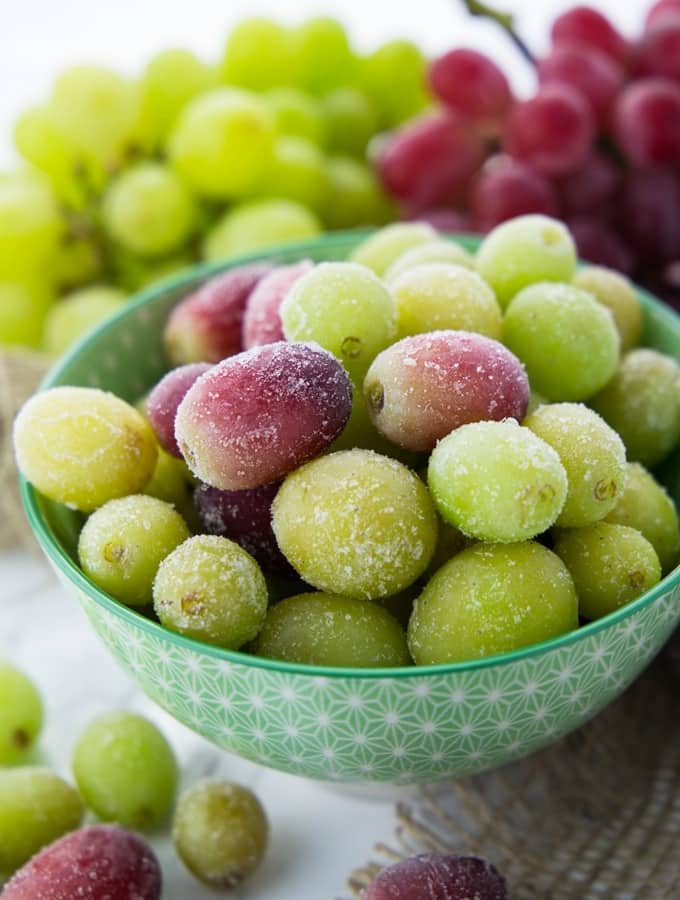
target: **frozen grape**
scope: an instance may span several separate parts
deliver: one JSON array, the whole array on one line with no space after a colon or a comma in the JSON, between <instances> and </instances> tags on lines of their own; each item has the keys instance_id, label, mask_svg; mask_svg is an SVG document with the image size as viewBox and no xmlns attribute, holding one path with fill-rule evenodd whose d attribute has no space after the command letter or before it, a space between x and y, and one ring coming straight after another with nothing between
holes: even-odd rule
<instances>
[{"instance_id":1,"label":"frozen grape","mask_svg":"<svg viewBox=\"0 0 680 900\"><path fill-rule=\"evenodd\" d=\"M83 815L83 806L76 790L48 769L34 767L0 769L0 877L11 874L42 848L63 834L78 827Z\"/></svg>"},{"instance_id":2,"label":"frozen grape","mask_svg":"<svg viewBox=\"0 0 680 900\"><path fill-rule=\"evenodd\" d=\"M243 345L245 349L284 340L283 328L279 310L286 293L295 282L313 268L313 264L307 259L290 265L277 267L262 279L248 297L243 320Z\"/></svg>"},{"instance_id":3,"label":"frozen grape","mask_svg":"<svg viewBox=\"0 0 680 900\"><path fill-rule=\"evenodd\" d=\"M243 316L248 297L255 286L271 269L270 265L255 263L233 268L208 280L176 306L170 315L165 326L164 339L168 356L174 365L203 362L217 362L241 350Z\"/></svg>"},{"instance_id":4,"label":"frozen grape","mask_svg":"<svg viewBox=\"0 0 680 900\"><path fill-rule=\"evenodd\" d=\"M279 490L273 505L273 528L281 550L304 580L320 590L359 598L372 599L395 593L411 584L426 568L434 551L437 535L436 515L426 488L414 473L398 462L368 450L354 449L330 454L308 463L289 475Z\"/></svg>"},{"instance_id":5,"label":"frozen grape","mask_svg":"<svg viewBox=\"0 0 680 900\"><path fill-rule=\"evenodd\" d=\"M181 454L175 438L174 427L177 410L182 400L197 378L211 368L210 363L190 363L171 370L161 379L149 393L146 399L145 408L150 423L163 449L172 455L181 458Z\"/></svg>"},{"instance_id":6,"label":"frozen grape","mask_svg":"<svg viewBox=\"0 0 680 900\"><path fill-rule=\"evenodd\" d=\"M543 215L526 215L502 224L493 229L482 242L476 257L477 270L493 289L501 306L505 308L516 293L524 287L535 282L552 281L570 281L574 273L576 264L576 252L574 243L567 229L562 223Z\"/></svg>"},{"instance_id":7,"label":"frozen grape","mask_svg":"<svg viewBox=\"0 0 680 900\"><path fill-rule=\"evenodd\" d=\"M429 72L430 87L435 95L449 107L466 118L482 122L492 122L502 120L512 101L512 93L505 75L501 69L486 55L469 48L456 48L435 59L431 64Z\"/></svg>"},{"instance_id":8,"label":"frozen grape","mask_svg":"<svg viewBox=\"0 0 680 900\"><path fill-rule=\"evenodd\" d=\"M48 313L45 322L43 346L48 353L56 355L62 354L78 338L110 315L122 308L126 300L126 294L118 288L102 285L84 288L73 293L60 298L59 303L54 305Z\"/></svg>"},{"instance_id":9,"label":"frozen grape","mask_svg":"<svg viewBox=\"0 0 680 900\"><path fill-rule=\"evenodd\" d=\"M475 229L486 232L503 222L509 219L528 214L543 214L547 216L556 216L559 210L559 200L555 188L549 179L525 163L503 154L489 158L472 184L471 207Z\"/></svg>"},{"instance_id":10,"label":"frozen grape","mask_svg":"<svg viewBox=\"0 0 680 900\"><path fill-rule=\"evenodd\" d=\"M13 765L22 761L33 746L42 728L43 716L43 708L40 696L32 681L22 672L6 661L0 660L0 766Z\"/></svg>"},{"instance_id":11,"label":"frozen grape","mask_svg":"<svg viewBox=\"0 0 680 900\"><path fill-rule=\"evenodd\" d=\"M166 502L174 506L182 516L189 527L195 531L195 517L193 505L192 492L195 481L184 461L169 454L159 447L157 463L152 477L144 489L144 494Z\"/></svg>"},{"instance_id":12,"label":"frozen grape","mask_svg":"<svg viewBox=\"0 0 680 900\"><path fill-rule=\"evenodd\" d=\"M435 229L426 223L414 222L410 223L398 223L387 226L365 240L352 252L351 260L371 269L379 276L384 275L391 265L407 251L417 246L426 244L438 239L438 235Z\"/></svg>"},{"instance_id":13,"label":"frozen grape","mask_svg":"<svg viewBox=\"0 0 680 900\"><path fill-rule=\"evenodd\" d=\"M449 329L480 333L494 339L500 339L502 331L502 312L490 287L478 274L462 266L444 262L429 262L409 269L390 281L390 287L397 309L397 336L401 338L411 335Z\"/></svg>"},{"instance_id":14,"label":"frozen grape","mask_svg":"<svg viewBox=\"0 0 680 900\"><path fill-rule=\"evenodd\" d=\"M437 262L454 264L469 269L474 269L475 265L473 256L459 244L454 241L442 239L435 239L429 242L415 246L407 250L396 259L384 274L385 281L389 284L405 272L424 264Z\"/></svg>"},{"instance_id":15,"label":"frozen grape","mask_svg":"<svg viewBox=\"0 0 680 900\"><path fill-rule=\"evenodd\" d=\"M647 466L654 465L668 455L680 440L680 366L673 358L652 349L642 348L629 351L623 358L614 376L605 388L588 402L620 435L626 447L629 460L640 462Z\"/></svg>"},{"instance_id":16,"label":"frozen grape","mask_svg":"<svg viewBox=\"0 0 680 900\"><path fill-rule=\"evenodd\" d=\"M620 339L611 313L588 293L571 285L542 282L525 288L515 296L505 312L503 341L525 365L531 385L551 401L565 400L576 401L588 399L610 381L618 365Z\"/></svg>"},{"instance_id":17,"label":"frozen grape","mask_svg":"<svg viewBox=\"0 0 680 900\"><path fill-rule=\"evenodd\" d=\"M269 610L262 629L255 642L254 651L258 656L311 665L357 667L385 667L410 665L411 661L404 631L397 621L381 606L359 599L334 595L320 592L303 594L286 598Z\"/></svg>"},{"instance_id":18,"label":"frozen grape","mask_svg":"<svg viewBox=\"0 0 680 900\"><path fill-rule=\"evenodd\" d=\"M618 63L625 65L628 60L629 50L628 43L601 12L591 7L582 5L569 8L554 19L551 30L551 39L555 46L576 44L594 48L606 54Z\"/></svg>"},{"instance_id":19,"label":"frozen grape","mask_svg":"<svg viewBox=\"0 0 680 900\"><path fill-rule=\"evenodd\" d=\"M294 468L325 450L339 434L349 418L352 400L350 380L340 364L329 352L314 344L278 342L252 349L222 362L201 377L189 390L178 409L175 428L179 446L190 468L202 481L224 490L253 488L279 479Z\"/></svg>"},{"instance_id":20,"label":"frozen grape","mask_svg":"<svg viewBox=\"0 0 680 900\"><path fill-rule=\"evenodd\" d=\"M414 856L383 869L370 885L364 895L364 900L508 900L506 881L492 864L478 857L448 855L437 853L428 853Z\"/></svg>"},{"instance_id":21,"label":"frozen grape","mask_svg":"<svg viewBox=\"0 0 680 900\"><path fill-rule=\"evenodd\" d=\"M588 619L597 619L619 608L647 591L661 579L661 569L658 557L651 543L638 531L630 527L606 522L600 522L583 528L571 529L560 532L554 548L557 555L562 559L572 576L578 593L580 615Z\"/></svg>"},{"instance_id":22,"label":"frozen grape","mask_svg":"<svg viewBox=\"0 0 680 900\"><path fill-rule=\"evenodd\" d=\"M523 425L555 449L566 471L569 485L566 500L556 524L562 527L582 527L603 519L616 505L622 494L625 474L625 448L618 434L598 415L583 405L571 403L557 403L542 406L524 420Z\"/></svg>"},{"instance_id":23,"label":"frozen grape","mask_svg":"<svg viewBox=\"0 0 680 900\"><path fill-rule=\"evenodd\" d=\"M35 395L25 403L15 421L13 438L17 463L22 474L42 493L49 498L86 512L92 511L109 500L142 490L153 474L157 458L157 445L150 427L135 409L114 395L97 389L77 387L56 387Z\"/></svg>"},{"instance_id":24,"label":"frozen grape","mask_svg":"<svg viewBox=\"0 0 680 900\"><path fill-rule=\"evenodd\" d=\"M511 651L565 634L578 626L577 596L573 581L566 567L554 553L535 541L509 544L477 544L462 551L435 573L415 603L408 629L409 648L417 665L426 665L465 661Z\"/></svg>"},{"instance_id":25,"label":"frozen grape","mask_svg":"<svg viewBox=\"0 0 680 900\"><path fill-rule=\"evenodd\" d=\"M294 49L293 36L290 30L264 17L245 18L231 30L220 66L222 78L225 82L255 91L266 90L288 82L291 78Z\"/></svg>"},{"instance_id":26,"label":"frozen grape","mask_svg":"<svg viewBox=\"0 0 680 900\"><path fill-rule=\"evenodd\" d=\"M201 881L214 888L230 889L236 887L258 867L265 855L269 834L269 826L266 814L257 798L249 789L234 783L212 779L203 779L182 793L179 799L173 822L173 840L176 851L189 870Z\"/></svg>"},{"instance_id":27,"label":"frozen grape","mask_svg":"<svg viewBox=\"0 0 680 900\"><path fill-rule=\"evenodd\" d=\"M360 382L374 357L394 340L396 333L396 310L393 298L381 280L364 266L345 262L326 262L320 264L296 281L283 300L280 311L285 336L290 341L315 341L339 359L354 381Z\"/></svg>"},{"instance_id":28,"label":"frozen grape","mask_svg":"<svg viewBox=\"0 0 680 900\"><path fill-rule=\"evenodd\" d=\"M529 396L529 384L521 364L502 344L484 336L462 331L440 331L404 338L378 355L369 369L364 382L364 395L369 413L375 426L393 442L410 450L431 450L439 440L466 423L489 419L524 418Z\"/></svg>"},{"instance_id":29,"label":"frozen grape","mask_svg":"<svg viewBox=\"0 0 680 900\"><path fill-rule=\"evenodd\" d=\"M181 515L169 504L154 497L142 495L132 495L127 497L108 501L88 518L80 534L78 545L78 558L84 573L99 587L128 606L142 606L151 602L153 581L161 561L176 547L191 535Z\"/></svg>"},{"instance_id":30,"label":"frozen grape","mask_svg":"<svg viewBox=\"0 0 680 900\"><path fill-rule=\"evenodd\" d=\"M622 353L639 343L642 330L642 310L640 301L633 286L629 280L618 272L599 266L584 266L575 273L572 282L575 286L590 293L600 303L609 309L612 315L620 337Z\"/></svg>"},{"instance_id":31,"label":"frozen grape","mask_svg":"<svg viewBox=\"0 0 680 900\"><path fill-rule=\"evenodd\" d=\"M72 832L46 847L17 873L5 887L2 900L103 900L108 897L117 900L160 900L162 880L160 865L151 847L138 835L113 825L95 825Z\"/></svg>"},{"instance_id":32,"label":"frozen grape","mask_svg":"<svg viewBox=\"0 0 680 900\"><path fill-rule=\"evenodd\" d=\"M671 570L676 564L680 555L680 525L676 508L671 498L666 491L640 463L626 463L623 489L614 508L606 515L605 522L629 526L640 532L654 547L664 572Z\"/></svg>"},{"instance_id":33,"label":"frozen grape","mask_svg":"<svg viewBox=\"0 0 680 900\"><path fill-rule=\"evenodd\" d=\"M254 559L236 543L216 535L198 535L187 540L172 552L160 565L153 587L154 607L159 619L165 627L199 641L236 650L255 637L263 623L267 606L267 587L263 574Z\"/></svg>"},{"instance_id":34,"label":"frozen grape","mask_svg":"<svg viewBox=\"0 0 680 900\"><path fill-rule=\"evenodd\" d=\"M266 93L266 99L274 114L277 134L302 138L315 144L321 146L325 145L327 136L327 122L324 108L321 102L312 96L294 88L286 87L278 87Z\"/></svg>"}]
</instances>

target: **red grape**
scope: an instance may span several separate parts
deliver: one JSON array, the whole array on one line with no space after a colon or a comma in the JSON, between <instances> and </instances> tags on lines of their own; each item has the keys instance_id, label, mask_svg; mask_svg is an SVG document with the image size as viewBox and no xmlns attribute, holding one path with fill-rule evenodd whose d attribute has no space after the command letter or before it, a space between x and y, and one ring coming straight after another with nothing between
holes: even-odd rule
<instances>
[{"instance_id":1,"label":"red grape","mask_svg":"<svg viewBox=\"0 0 680 900\"><path fill-rule=\"evenodd\" d=\"M579 169L557 181L557 185L566 217L599 213L615 196L621 185L621 172L610 159L595 150Z\"/></svg>"},{"instance_id":2,"label":"red grape","mask_svg":"<svg viewBox=\"0 0 680 900\"><path fill-rule=\"evenodd\" d=\"M504 154L489 159L473 183L471 199L471 206L475 228L480 231L485 232L502 222L513 217L530 213L541 213L551 216L557 216L559 207L557 194L549 180L526 164Z\"/></svg>"},{"instance_id":3,"label":"red grape","mask_svg":"<svg viewBox=\"0 0 680 900\"><path fill-rule=\"evenodd\" d=\"M508 894L506 881L492 864L480 858L428 853L406 859L383 870L370 885L364 895L364 900L507 900Z\"/></svg>"},{"instance_id":4,"label":"red grape","mask_svg":"<svg viewBox=\"0 0 680 900\"><path fill-rule=\"evenodd\" d=\"M636 70L638 74L645 76L660 76L680 81L680 9L674 13L668 13L648 28L636 48Z\"/></svg>"},{"instance_id":5,"label":"red grape","mask_svg":"<svg viewBox=\"0 0 680 900\"><path fill-rule=\"evenodd\" d=\"M624 238L636 255L639 262L648 263L671 261L680 257L680 184L674 172L661 169L640 169L630 171L626 177L620 211L619 227Z\"/></svg>"},{"instance_id":6,"label":"red grape","mask_svg":"<svg viewBox=\"0 0 680 900\"><path fill-rule=\"evenodd\" d=\"M421 221L432 225L437 230L456 233L469 232L473 230L472 224L469 215L465 212L459 210L446 208L432 208L421 211L417 211L412 213L407 212L405 219L409 221Z\"/></svg>"},{"instance_id":7,"label":"red grape","mask_svg":"<svg viewBox=\"0 0 680 900\"><path fill-rule=\"evenodd\" d=\"M429 73L430 86L434 95L450 108L464 117L478 121L500 120L506 113L512 101L511 89L503 72L489 57L472 49L458 48L449 51L433 61Z\"/></svg>"},{"instance_id":8,"label":"red grape","mask_svg":"<svg viewBox=\"0 0 680 900\"><path fill-rule=\"evenodd\" d=\"M628 274L632 272L634 264L634 258L630 250L618 235L604 224L594 219L585 217L566 220L577 247L579 257L593 263L615 269Z\"/></svg>"},{"instance_id":9,"label":"red grape","mask_svg":"<svg viewBox=\"0 0 680 900\"><path fill-rule=\"evenodd\" d=\"M196 379L211 367L211 363L192 363L171 370L161 379L148 395L146 402L147 416L159 442L164 449L172 455L181 458L181 454L175 438L174 426L177 409L185 395Z\"/></svg>"},{"instance_id":10,"label":"red grape","mask_svg":"<svg viewBox=\"0 0 680 900\"><path fill-rule=\"evenodd\" d=\"M647 14L644 27L649 28L652 24L660 21L670 14L680 13L680 0L658 0L658 2L652 5Z\"/></svg>"},{"instance_id":11,"label":"red grape","mask_svg":"<svg viewBox=\"0 0 680 900\"><path fill-rule=\"evenodd\" d=\"M385 187L394 197L407 203L412 208L421 209L446 203L454 199L465 189L470 177L483 161L484 149L481 139L456 114L440 111L423 116L409 123L385 142L378 155L378 172Z\"/></svg>"},{"instance_id":12,"label":"red grape","mask_svg":"<svg viewBox=\"0 0 680 900\"><path fill-rule=\"evenodd\" d=\"M602 128L607 126L612 103L624 82L624 71L607 55L592 47L573 45L557 45L548 56L537 63L537 70L540 84L562 83L568 85L578 91L587 101L596 120Z\"/></svg>"},{"instance_id":13,"label":"red grape","mask_svg":"<svg viewBox=\"0 0 680 900\"><path fill-rule=\"evenodd\" d=\"M593 118L587 103L579 93L569 86L561 84L550 84L540 88L533 98L514 105L506 121L504 133L504 149L514 157L526 162L539 171L548 176L564 175L573 171L583 164L589 155L594 135Z\"/></svg>"},{"instance_id":14,"label":"red grape","mask_svg":"<svg viewBox=\"0 0 680 900\"><path fill-rule=\"evenodd\" d=\"M277 267L258 283L248 298L243 319L243 345L245 349L274 342L285 339L279 313L280 306L289 287L300 277L312 268L313 264L307 259L291 265Z\"/></svg>"},{"instance_id":15,"label":"red grape","mask_svg":"<svg viewBox=\"0 0 680 900\"><path fill-rule=\"evenodd\" d=\"M595 48L605 53L620 64L625 65L627 61L629 50L627 42L602 13L595 9L585 6L576 6L564 12L554 20L551 30L551 37L554 45L571 44L581 44Z\"/></svg>"},{"instance_id":16,"label":"red grape","mask_svg":"<svg viewBox=\"0 0 680 900\"><path fill-rule=\"evenodd\" d=\"M623 153L634 166L651 166L677 163L680 158L680 85L663 78L643 78L628 85L618 97L614 112L614 122L616 138Z\"/></svg>"}]
</instances>

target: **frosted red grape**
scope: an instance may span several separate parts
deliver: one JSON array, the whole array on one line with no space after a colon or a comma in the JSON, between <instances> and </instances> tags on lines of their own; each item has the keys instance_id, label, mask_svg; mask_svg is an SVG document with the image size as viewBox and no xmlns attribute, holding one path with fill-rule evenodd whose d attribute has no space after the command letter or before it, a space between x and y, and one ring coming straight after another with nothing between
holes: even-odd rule
<instances>
[{"instance_id":1,"label":"frosted red grape","mask_svg":"<svg viewBox=\"0 0 680 900\"><path fill-rule=\"evenodd\" d=\"M484 232L511 218L530 213L540 213L551 216L557 216L559 209L558 197L552 184L547 178L526 164L509 156L503 154L489 159L473 183L471 201L471 207L475 229Z\"/></svg>"},{"instance_id":2,"label":"frosted red grape","mask_svg":"<svg viewBox=\"0 0 680 900\"><path fill-rule=\"evenodd\" d=\"M461 425L482 420L512 418L520 420L524 417L529 399L529 386L526 374L519 360L499 342L478 334L461 331L439 331L408 337L394 344L377 356L368 371L364 384L364 394L373 424L394 443L412 450L431 450L439 440Z\"/></svg>"},{"instance_id":3,"label":"frosted red grape","mask_svg":"<svg viewBox=\"0 0 680 900\"><path fill-rule=\"evenodd\" d=\"M177 409L188 390L200 375L204 374L212 365L208 363L191 363L173 369L164 376L150 392L146 401L146 408L147 416L159 442L164 449L173 456L181 458L181 454L175 438L174 426Z\"/></svg>"},{"instance_id":4,"label":"frosted red grape","mask_svg":"<svg viewBox=\"0 0 680 900\"><path fill-rule=\"evenodd\" d=\"M121 900L160 900L162 883L161 869L153 850L140 836L115 825L93 825L70 833L45 848L28 862L7 884L2 893L3 900L72 900L101 900L105 897Z\"/></svg>"},{"instance_id":5,"label":"frosted red grape","mask_svg":"<svg viewBox=\"0 0 680 900\"><path fill-rule=\"evenodd\" d=\"M363 900L507 900L509 895L505 879L491 863L481 858L434 853L428 853L412 857L387 868L380 873L364 893Z\"/></svg>"},{"instance_id":6,"label":"frosted red grape","mask_svg":"<svg viewBox=\"0 0 680 900\"><path fill-rule=\"evenodd\" d=\"M639 166L649 166L673 164L680 158L680 85L664 78L643 78L630 83L619 95L614 110L614 132L621 150L630 163Z\"/></svg>"},{"instance_id":7,"label":"frosted red grape","mask_svg":"<svg viewBox=\"0 0 680 900\"><path fill-rule=\"evenodd\" d=\"M198 379L187 393L178 410L175 429L179 446L190 468L202 481L224 490L239 490L256 487L277 480L306 461L323 452L341 432L349 417L352 402L351 383L341 364L328 352L314 344L278 342L249 350L225 360Z\"/></svg>"},{"instance_id":8,"label":"frosted red grape","mask_svg":"<svg viewBox=\"0 0 680 900\"><path fill-rule=\"evenodd\" d=\"M540 85L555 83L566 84L579 92L588 103L595 118L601 127L606 127L611 106L624 81L624 71L607 55L592 47L573 45L557 45L548 56L538 62L537 69Z\"/></svg>"},{"instance_id":9,"label":"frosted red grape","mask_svg":"<svg viewBox=\"0 0 680 900\"><path fill-rule=\"evenodd\" d=\"M248 296L259 280L271 269L271 265L258 263L234 268L209 280L176 306L167 321L164 334L165 346L171 361L176 365L199 361L216 362L237 353L242 349L242 322Z\"/></svg>"},{"instance_id":10,"label":"frosted red grape","mask_svg":"<svg viewBox=\"0 0 680 900\"><path fill-rule=\"evenodd\" d=\"M600 50L622 65L626 63L629 53L628 43L603 14L597 10L587 6L575 6L561 14L554 20L551 30L551 37L554 45L571 44L580 44Z\"/></svg>"},{"instance_id":11,"label":"frosted red grape","mask_svg":"<svg viewBox=\"0 0 680 900\"><path fill-rule=\"evenodd\" d=\"M649 27L636 47L636 72L642 75L667 77L676 80L680 80L680 6L675 13L668 12Z\"/></svg>"},{"instance_id":12,"label":"frosted red grape","mask_svg":"<svg viewBox=\"0 0 680 900\"><path fill-rule=\"evenodd\" d=\"M248 298L243 319L243 345L244 349L285 340L279 312L282 302L290 286L314 266L310 261L304 260L294 264L277 267L258 283Z\"/></svg>"},{"instance_id":13,"label":"frosted red grape","mask_svg":"<svg viewBox=\"0 0 680 900\"><path fill-rule=\"evenodd\" d=\"M434 95L451 109L467 118L480 121L501 119L508 109L512 101L512 93L505 74L489 57L475 50L467 48L456 48L445 53L432 62L429 73L429 84Z\"/></svg>"}]
</instances>

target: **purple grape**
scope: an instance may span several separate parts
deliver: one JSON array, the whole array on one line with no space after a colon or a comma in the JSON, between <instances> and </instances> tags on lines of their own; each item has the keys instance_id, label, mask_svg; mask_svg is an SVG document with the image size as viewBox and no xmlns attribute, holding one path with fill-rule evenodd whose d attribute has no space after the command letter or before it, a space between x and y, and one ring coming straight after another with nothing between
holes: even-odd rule
<instances>
[{"instance_id":1,"label":"purple grape","mask_svg":"<svg viewBox=\"0 0 680 900\"><path fill-rule=\"evenodd\" d=\"M383 870L364 893L363 900L506 900L509 896L506 881L492 864L478 857L429 853L412 857Z\"/></svg>"},{"instance_id":2,"label":"purple grape","mask_svg":"<svg viewBox=\"0 0 680 900\"><path fill-rule=\"evenodd\" d=\"M167 373L157 384L148 395L146 402L146 410L149 421L161 446L171 455L181 458L181 453L176 441L174 427L177 409L188 390L200 375L204 374L212 365L208 363L191 363L174 369Z\"/></svg>"},{"instance_id":3,"label":"purple grape","mask_svg":"<svg viewBox=\"0 0 680 900\"><path fill-rule=\"evenodd\" d=\"M285 340L279 310L282 302L288 290L300 277L313 268L313 264L308 259L292 265L277 267L259 282L248 298L243 321L243 343L244 349Z\"/></svg>"}]
</instances>

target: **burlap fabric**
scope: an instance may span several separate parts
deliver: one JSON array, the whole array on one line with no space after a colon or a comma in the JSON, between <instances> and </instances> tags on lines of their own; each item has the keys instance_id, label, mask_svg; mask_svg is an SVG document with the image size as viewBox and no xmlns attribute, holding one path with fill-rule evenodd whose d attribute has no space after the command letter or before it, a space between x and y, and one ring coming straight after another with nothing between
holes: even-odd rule
<instances>
[{"instance_id":1,"label":"burlap fabric","mask_svg":"<svg viewBox=\"0 0 680 900\"><path fill-rule=\"evenodd\" d=\"M416 802L398 807L398 826L391 846L376 846L376 860L353 872L349 887L357 898L383 865L412 854L431 850L476 854L489 858L507 876L513 900L656 900L680 897L680 655L677 636L652 667L615 703L586 726L551 747L504 768L467 779L423 787Z\"/></svg>"},{"instance_id":2,"label":"burlap fabric","mask_svg":"<svg viewBox=\"0 0 680 900\"><path fill-rule=\"evenodd\" d=\"M50 360L41 354L17 350L1 350L0 355L0 551L21 546L38 548L31 536L18 493L16 469L12 451L11 433L14 416L23 402L34 390L47 370Z\"/></svg>"}]
</instances>

